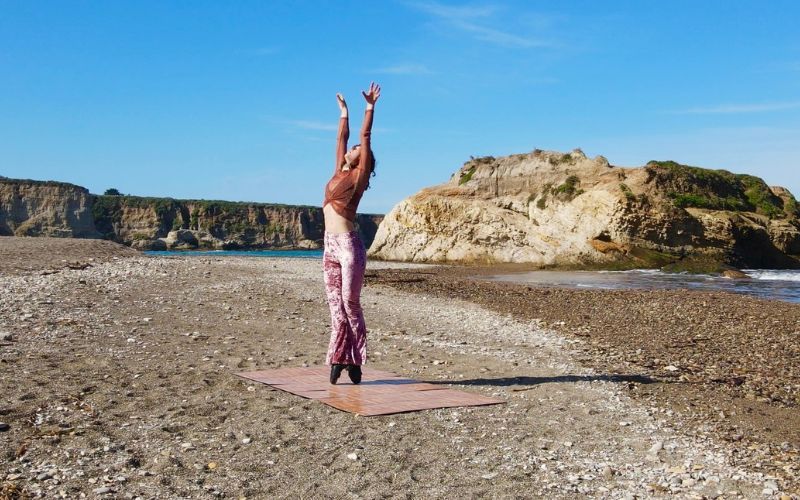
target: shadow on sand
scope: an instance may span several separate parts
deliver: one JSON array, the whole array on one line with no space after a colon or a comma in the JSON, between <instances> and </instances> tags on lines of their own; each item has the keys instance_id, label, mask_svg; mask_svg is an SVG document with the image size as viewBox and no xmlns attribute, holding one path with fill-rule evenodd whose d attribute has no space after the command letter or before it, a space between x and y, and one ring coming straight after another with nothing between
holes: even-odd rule
<instances>
[{"instance_id":1,"label":"shadow on sand","mask_svg":"<svg viewBox=\"0 0 800 500\"><path fill-rule=\"evenodd\" d=\"M504 387L515 386L533 386L541 384L550 383L585 382L599 381L633 383L645 384L662 383L665 381L656 379L643 375L620 375L616 374L606 375L568 375L545 377L526 377L486 378L451 380L425 381L431 384L445 384L479 386L479 385Z\"/></svg>"}]
</instances>

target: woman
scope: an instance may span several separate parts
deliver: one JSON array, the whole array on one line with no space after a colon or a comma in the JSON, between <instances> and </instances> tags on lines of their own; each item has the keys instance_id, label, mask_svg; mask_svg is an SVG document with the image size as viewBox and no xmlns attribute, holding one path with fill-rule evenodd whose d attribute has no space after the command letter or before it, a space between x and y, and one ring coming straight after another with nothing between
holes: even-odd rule
<instances>
[{"instance_id":1,"label":"woman","mask_svg":"<svg viewBox=\"0 0 800 500\"><path fill-rule=\"evenodd\" d=\"M341 112L338 133L335 167L333 176L326 186L323 207L325 226L323 266L327 297L330 306L332 328L326 363L331 366L330 383L335 385L343 370L347 370L352 383L357 384L361 381L361 366L366 360L366 328L360 301L360 295L366 264L366 250L354 226L358 204L364 192L369 187L369 177L373 173L375 162L371 147L371 129L375 104L380 95L380 87L372 82L368 91L362 93L366 101L366 110L361 132L361 143L348 151L349 126L347 105L341 94L336 95Z\"/></svg>"}]
</instances>

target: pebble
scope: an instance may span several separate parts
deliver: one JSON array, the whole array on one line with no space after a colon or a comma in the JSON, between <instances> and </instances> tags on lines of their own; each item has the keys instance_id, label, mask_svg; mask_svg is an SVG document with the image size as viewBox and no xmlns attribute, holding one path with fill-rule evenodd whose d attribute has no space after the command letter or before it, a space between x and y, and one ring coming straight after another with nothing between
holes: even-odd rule
<instances>
[{"instance_id":1,"label":"pebble","mask_svg":"<svg viewBox=\"0 0 800 500\"><path fill-rule=\"evenodd\" d=\"M663 441L657 441L648 451L646 459L652 462L656 462L660 461L658 456L659 452L663 449Z\"/></svg>"},{"instance_id":2,"label":"pebble","mask_svg":"<svg viewBox=\"0 0 800 500\"><path fill-rule=\"evenodd\" d=\"M4 432L9 430L10 429L10 425L9 424L4 422L0 422L0 432Z\"/></svg>"},{"instance_id":3,"label":"pebble","mask_svg":"<svg viewBox=\"0 0 800 500\"><path fill-rule=\"evenodd\" d=\"M493 479L498 476L498 473L496 472L491 472L493 473L488 473L481 476L483 478L481 479L489 480Z\"/></svg>"},{"instance_id":4,"label":"pebble","mask_svg":"<svg viewBox=\"0 0 800 500\"><path fill-rule=\"evenodd\" d=\"M97 488L93 490L93 493L98 494L98 495L111 493L113 491L112 488L103 486L105 487L103 487Z\"/></svg>"},{"instance_id":5,"label":"pebble","mask_svg":"<svg viewBox=\"0 0 800 500\"><path fill-rule=\"evenodd\" d=\"M358 456L356 453L349 453L347 456L347 458L354 461L358 460L359 457Z\"/></svg>"},{"instance_id":6,"label":"pebble","mask_svg":"<svg viewBox=\"0 0 800 500\"><path fill-rule=\"evenodd\" d=\"M251 443L253 439L248 437L241 440L242 444L244 444L246 445Z\"/></svg>"},{"instance_id":7,"label":"pebble","mask_svg":"<svg viewBox=\"0 0 800 500\"><path fill-rule=\"evenodd\" d=\"M5 341L12 341L13 339L13 334L5 332L1 333L0 334L0 340Z\"/></svg>"},{"instance_id":8,"label":"pebble","mask_svg":"<svg viewBox=\"0 0 800 500\"><path fill-rule=\"evenodd\" d=\"M40 481L44 481L53 478L53 474L50 472L43 472L36 477L36 480Z\"/></svg>"}]
</instances>

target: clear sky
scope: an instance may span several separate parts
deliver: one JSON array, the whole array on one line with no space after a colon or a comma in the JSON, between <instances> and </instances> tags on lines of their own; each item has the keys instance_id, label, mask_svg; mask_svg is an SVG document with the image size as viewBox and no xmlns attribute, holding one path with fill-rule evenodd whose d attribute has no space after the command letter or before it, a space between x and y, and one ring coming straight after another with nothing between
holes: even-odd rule
<instances>
[{"instance_id":1,"label":"clear sky","mask_svg":"<svg viewBox=\"0 0 800 500\"><path fill-rule=\"evenodd\" d=\"M348 99L355 140L365 104L359 92L375 79L384 87L376 112L373 145L378 162L376 175L359 211L382 213L423 187L443 182L471 156L504 155L540 149L567 151L579 146L590 156L601 154L618 166L637 166L656 159L755 174L800 194L800 2L792 0L618 1L543 1L463 2L417 0L343 1L0 1L0 176L71 181L99 194L110 187L138 195L319 205L333 165L338 90Z\"/></svg>"}]
</instances>

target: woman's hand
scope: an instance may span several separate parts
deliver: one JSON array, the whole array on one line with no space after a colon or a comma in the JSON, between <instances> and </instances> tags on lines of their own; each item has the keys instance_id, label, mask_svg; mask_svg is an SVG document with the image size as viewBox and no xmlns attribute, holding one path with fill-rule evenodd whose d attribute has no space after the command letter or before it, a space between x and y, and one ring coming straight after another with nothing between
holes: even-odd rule
<instances>
[{"instance_id":1,"label":"woman's hand","mask_svg":"<svg viewBox=\"0 0 800 500\"><path fill-rule=\"evenodd\" d=\"M343 117L344 116L346 115L348 110L346 102L342 94L338 93L337 92L336 96L339 107Z\"/></svg>"},{"instance_id":2,"label":"woman's hand","mask_svg":"<svg viewBox=\"0 0 800 500\"><path fill-rule=\"evenodd\" d=\"M371 82L368 91L362 91L362 95L363 95L367 103L367 109L371 109L374 105L380 96L380 86L373 82Z\"/></svg>"}]
</instances>

